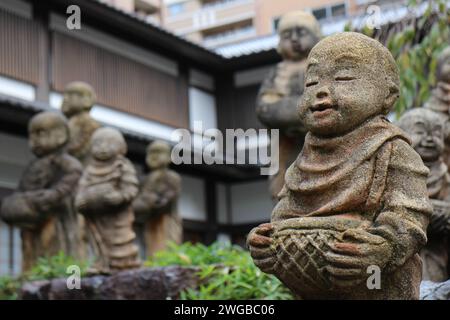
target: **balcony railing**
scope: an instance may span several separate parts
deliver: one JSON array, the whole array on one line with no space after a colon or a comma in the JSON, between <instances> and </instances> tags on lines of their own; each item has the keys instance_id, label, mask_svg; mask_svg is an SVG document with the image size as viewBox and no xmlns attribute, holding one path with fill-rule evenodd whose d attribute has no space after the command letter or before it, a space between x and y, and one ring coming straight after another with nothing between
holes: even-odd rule
<instances>
[{"instance_id":1,"label":"balcony railing","mask_svg":"<svg viewBox=\"0 0 450 320\"><path fill-rule=\"evenodd\" d=\"M222 0L222 1L204 5L200 10L188 12L170 17L167 17L166 24L169 29L177 30L177 33L182 34L186 34L198 31L210 29L252 19L255 15L254 0Z\"/></svg>"}]
</instances>

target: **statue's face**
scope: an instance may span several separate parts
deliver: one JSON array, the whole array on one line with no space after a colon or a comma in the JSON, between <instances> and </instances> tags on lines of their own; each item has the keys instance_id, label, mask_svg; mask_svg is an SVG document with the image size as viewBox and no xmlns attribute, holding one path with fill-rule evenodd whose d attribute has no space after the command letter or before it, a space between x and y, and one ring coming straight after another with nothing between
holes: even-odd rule
<instances>
[{"instance_id":1,"label":"statue's face","mask_svg":"<svg viewBox=\"0 0 450 320\"><path fill-rule=\"evenodd\" d=\"M38 117L40 118L31 121L29 129L29 143L31 151L38 157L44 156L56 151L62 147L67 143L68 139L68 130L65 124L60 122L57 120L46 117Z\"/></svg>"},{"instance_id":2,"label":"statue's face","mask_svg":"<svg viewBox=\"0 0 450 320\"><path fill-rule=\"evenodd\" d=\"M92 95L88 90L82 88L78 88L74 87L75 88L70 88L65 91L64 94L62 106L61 108L63 113L67 116L70 116L78 113L84 110L87 110L92 107L93 103L94 103Z\"/></svg>"},{"instance_id":3,"label":"statue's face","mask_svg":"<svg viewBox=\"0 0 450 320\"><path fill-rule=\"evenodd\" d=\"M425 117L416 117L411 119L412 123L409 127L408 132L412 142L412 146L425 162L430 162L438 160L444 148L444 127L442 123L439 119L429 119Z\"/></svg>"},{"instance_id":4,"label":"statue's face","mask_svg":"<svg viewBox=\"0 0 450 320\"><path fill-rule=\"evenodd\" d=\"M386 97L390 95L386 81L380 80L385 78L384 74L372 59L368 59L364 62L360 56L354 55L344 48L340 50L316 50L310 55L305 80L305 90L300 100L299 109L300 117L306 129L319 136L336 136L352 130L369 118L377 114L381 114L386 106Z\"/></svg>"},{"instance_id":5,"label":"statue's face","mask_svg":"<svg viewBox=\"0 0 450 320\"><path fill-rule=\"evenodd\" d=\"M103 134L98 134L94 133L91 142L91 153L94 158L100 161L107 161L113 159L117 156L123 153L124 145L123 147L123 142L121 139L117 139L116 135L111 135L106 132L101 133Z\"/></svg>"},{"instance_id":6,"label":"statue's face","mask_svg":"<svg viewBox=\"0 0 450 320\"><path fill-rule=\"evenodd\" d=\"M306 28L302 27L296 27L284 30L280 34L279 51L283 58L289 60L297 60L302 59L308 54L311 49L319 40L311 31Z\"/></svg>"},{"instance_id":7,"label":"statue's face","mask_svg":"<svg viewBox=\"0 0 450 320\"><path fill-rule=\"evenodd\" d=\"M171 162L169 150L164 149L160 148L150 148L147 153L146 160L146 162L149 168L153 170L156 169L167 167L170 163Z\"/></svg>"}]
</instances>

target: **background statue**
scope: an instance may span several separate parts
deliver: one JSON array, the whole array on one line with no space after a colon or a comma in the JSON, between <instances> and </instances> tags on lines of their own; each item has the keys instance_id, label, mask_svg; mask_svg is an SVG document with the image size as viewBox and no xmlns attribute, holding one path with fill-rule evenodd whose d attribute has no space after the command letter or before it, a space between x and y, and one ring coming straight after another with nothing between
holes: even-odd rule
<instances>
[{"instance_id":1,"label":"background statue","mask_svg":"<svg viewBox=\"0 0 450 320\"><path fill-rule=\"evenodd\" d=\"M308 131L303 148L297 159L288 169L280 199L272 213L271 223L261 225L249 232L248 243L254 262L262 271L274 274L297 295L306 299L418 299L421 276L421 263L418 253L426 242L426 230L432 210L427 194L426 183L428 172L420 157L408 143L408 139L401 130L390 123L385 117L397 99L399 92L399 77L396 64L390 52L377 41L359 33L345 32L328 37L317 44L309 53L304 93L300 101L299 110L303 123ZM373 274L379 275L380 289L371 291L366 283L377 285L376 281L368 279Z\"/></svg>"},{"instance_id":2,"label":"background statue","mask_svg":"<svg viewBox=\"0 0 450 320\"><path fill-rule=\"evenodd\" d=\"M80 237L76 213L73 206L72 196L82 172L82 166L77 159L67 154L64 148L69 140L69 131L66 119L61 115L55 112L42 112L32 118L28 126L30 148L37 158L28 165L20 181L18 191L3 200L1 211L1 216L5 222L21 227L23 263L23 271L29 270L36 262L39 257L56 255L61 250L69 255L79 259L81 254Z\"/></svg>"},{"instance_id":3,"label":"background statue","mask_svg":"<svg viewBox=\"0 0 450 320\"><path fill-rule=\"evenodd\" d=\"M444 146L445 121L440 114L424 108L416 108L405 113L399 120L399 125L410 137L412 142L412 146L419 154L430 171L427 181L428 194L434 207L433 213L430 220L430 224L427 231L428 239L426 247L421 250L421 255L423 263L423 268L422 279L437 282L441 282L446 281L449 277L449 243L448 237L450 233L450 193L449 187L450 177L448 173L448 169L442 158Z\"/></svg>"},{"instance_id":4,"label":"background statue","mask_svg":"<svg viewBox=\"0 0 450 320\"><path fill-rule=\"evenodd\" d=\"M177 201L181 191L181 178L176 172L169 169L171 149L169 145L162 141L155 141L148 146L147 151L146 162L151 172L146 178L141 187L140 193L133 203L133 207L138 220L144 224L144 235L146 251L147 256L151 256L156 252L165 249L167 241L172 241L178 243L182 243L182 221L177 210Z\"/></svg>"},{"instance_id":5,"label":"background statue","mask_svg":"<svg viewBox=\"0 0 450 320\"><path fill-rule=\"evenodd\" d=\"M91 155L79 183L79 188L75 203L77 208L85 217L90 247L98 261L96 267L100 272L137 267L140 265L137 246L134 244L135 234L132 229L134 215L131 204L138 192L138 182L135 170L131 162L125 156L128 147L122 135L118 130L111 128L99 128L93 135L91 139Z\"/></svg>"},{"instance_id":6,"label":"background statue","mask_svg":"<svg viewBox=\"0 0 450 320\"><path fill-rule=\"evenodd\" d=\"M450 164L450 121L449 117L450 113L450 46L441 52L437 59L436 78L437 84L433 91L429 100L425 103L425 107L437 112L441 114L446 119L445 130L445 138L444 161L449 168Z\"/></svg>"},{"instance_id":7,"label":"background statue","mask_svg":"<svg viewBox=\"0 0 450 320\"><path fill-rule=\"evenodd\" d=\"M320 25L312 14L300 11L285 14L281 19L278 26L278 31L280 38L278 50L283 59L268 75L263 83L258 95L256 112L260 121L269 128L280 129L279 160L279 170L277 174L271 177L270 192L273 199L278 200L277 196L283 186L285 171L295 159L302 147L304 134L304 130L299 117L297 108L299 99L303 92L304 82L303 78L306 70L306 58L310 50L319 40L321 36Z\"/></svg>"},{"instance_id":8,"label":"background statue","mask_svg":"<svg viewBox=\"0 0 450 320\"><path fill-rule=\"evenodd\" d=\"M90 139L95 130L100 127L99 123L92 118L89 113L96 100L96 95L93 88L89 84L82 82L72 82L67 85L65 90L61 109L65 115L69 120L70 140L68 146L68 152L83 162L85 162L89 151L89 147Z\"/></svg>"}]
</instances>

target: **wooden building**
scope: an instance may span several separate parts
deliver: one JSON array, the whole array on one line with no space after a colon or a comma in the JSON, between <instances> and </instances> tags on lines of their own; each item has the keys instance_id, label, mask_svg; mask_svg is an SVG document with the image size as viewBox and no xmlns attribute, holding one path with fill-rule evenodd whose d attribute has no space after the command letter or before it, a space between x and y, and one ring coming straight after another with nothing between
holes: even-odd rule
<instances>
[{"instance_id":1,"label":"wooden building","mask_svg":"<svg viewBox=\"0 0 450 320\"><path fill-rule=\"evenodd\" d=\"M146 145L155 138L170 141L173 130L180 128L192 130L194 121L202 121L209 128L227 129L240 128L261 128L255 116L255 98L261 82L269 67L278 62L279 57L274 49L227 58L176 36L132 15L117 10L94 0L1 0L0 5L0 199L14 190L26 165L32 157L27 144L27 123L31 116L40 111L60 107L61 93L67 83L76 80L86 81L94 87L99 99L92 111L93 116L103 124L117 127L124 132L129 146L129 156L141 174L145 173L144 154ZM255 225L268 220L272 205L268 192L267 176L261 176L258 165L202 165L173 166L183 177L183 190L179 205L184 222L184 239L208 243L222 237L242 245L248 231ZM0 222L0 274L16 274L20 269L20 238L19 231ZM66 24L69 15L65 12L70 5L77 5L81 10L81 29L70 30Z\"/></svg>"}]
</instances>

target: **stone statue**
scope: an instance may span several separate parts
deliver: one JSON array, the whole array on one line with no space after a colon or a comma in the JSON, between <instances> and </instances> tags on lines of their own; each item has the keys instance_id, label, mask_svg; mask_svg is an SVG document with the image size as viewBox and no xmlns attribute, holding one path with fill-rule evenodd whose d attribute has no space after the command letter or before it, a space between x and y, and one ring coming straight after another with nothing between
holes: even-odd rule
<instances>
[{"instance_id":1,"label":"stone statue","mask_svg":"<svg viewBox=\"0 0 450 320\"><path fill-rule=\"evenodd\" d=\"M320 25L312 14L300 11L285 14L279 22L278 31L280 38L278 51L284 60L272 69L263 83L258 95L256 112L259 119L267 128L280 129L279 156L279 170L277 174L271 177L270 192L273 200L277 202L277 196L283 186L285 171L295 159L301 149L305 132L299 118L297 108L299 99L303 92L304 82L304 76L306 69L306 58L310 50L319 40L321 36Z\"/></svg>"},{"instance_id":2,"label":"stone statue","mask_svg":"<svg viewBox=\"0 0 450 320\"><path fill-rule=\"evenodd\" d=\"M138 256L138 247L134 244L135 234L132 229L134 215L131 204L138 192L138 182L135 170L131 162L125 157L127 146L122 134L116 129L105 127L96 130L91 139L90 157L79 183L79 187L75 202L77 210L85 216L87 232L92 253L97 259L95 268L102 272L138 267L140 263Z\"/></svg>"},{"instance_id":3,"label":"stone statue","mask_svg":"<svg viewBox=\"0 0 450 320\"><path fill-rule=\"evenodd\" d=\"M133 207L138 220L144 224L144 235L146 251L147 256L151 256L156 252L165 249L168 241L178 243L182 243L182 222L177 210L177 202L181 189L181 178L177 173L169 169L171 149L169 145L162 141L155 141L148 146L146 160L148 166L152 172L146 178L141 187L140 193L133 203Z\"/></svg>"},{"instance_id":4,"label":"stone statue","mask_svg":"<svg viewBox=\"0 0 450 320\"><path fill-rule=\"evenodd\" d=\"M408 139L400 129L390 123L385 117L399 96L399 76L395 61L389 51L377 41L359 33L346 32L333 35L319 42L309 53L304 93L299 104L299 112L304 125L308 131L303 148L295 162L288 168L279 201L272 213L271 223L262 224L251 231L248 237L248 245L255 264L264 272L274 274L298 296L304 299L418 299L421 274L420 250L426 243L426 230L432 210L427 194L426 181L429 170L424 165L420 157L409 144Z\"/></svg>"},{"instance_id":5,"label":"stone statue","mask_svg":"<svg viewBox=\"0 0 450 320\"><path fill-rule=\"evenodd\" d=\"M69 120L69 127L71 137L68 146L68 152L84 163L87 159L90 139L95 130L100 127L99 123L92 118L89 113L96 100L96 95L93 89L89 84L82 82L73 82L68 84L64 92L64 97L61 108L63 112Z\"/></svg>"},{"instance_id":6,"label":"stone statue","mask_svg":"<svg viewBox=\"0 0 450 320\"><path fill-rule=\"evenodd\" d=\"M23 262L22 269L26 271L33 267L39 257L56 255L61 250L72 257L79 258L82 250L80 246L80 235L78 227L78 218L74 209L72 196L82 172L82 166L78 160L65 152L65 147L69 139L69 131L66 119L61 114L54 112L41 112L32 118L28 126L30 148L37 158L28 165L20 181L18 191L3 200L1 211L1 216L4 221L21 228Z\"/></svg>"},{"instance_id":7,"label":"stone statue","mask_svg":"<svg viewBox=\"0 0 450 320\"><path fill-rule=\"evenodd\" d=\"M449 186L450 178L447 167L442 158L442 154L444 149L444 138L445 122L440 114L431 110L424 108L417 108L409 111L404 114L399 121L399 125L410 137L412 142L412 146L419 154L430 171L427 181L428 194L434 207L433 213L430 219L430 224L428 228L428 241L426 247L421 250L421 255L423 263L423 270L422 279L437 282L442 282L449 279L449 254L450 250L448 237L450 233L450 191Z\"/></svg>"},{"instance_id":8,"label":"stone statue","mask_svg":"<svg viewBox=\"0 0 450 320\"><path fill-rule=\"evenodd\" d=\"M425 103L425 107L440 113L446 120L445 136L444 161L449 168L450 166L450 46L443 50L438 57L436 75L437 84L433 91L429 100Z\"/></svg>"}]
</instances>

